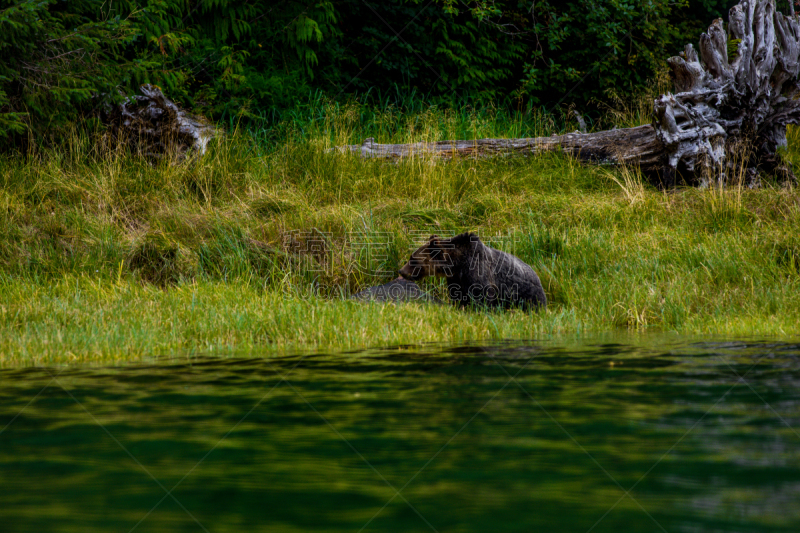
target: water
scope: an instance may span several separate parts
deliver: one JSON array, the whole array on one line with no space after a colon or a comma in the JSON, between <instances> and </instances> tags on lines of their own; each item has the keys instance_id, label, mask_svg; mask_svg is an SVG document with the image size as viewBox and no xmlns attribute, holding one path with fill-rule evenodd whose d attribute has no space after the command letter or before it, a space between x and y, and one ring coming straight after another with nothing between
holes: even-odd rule
<instances>
[{"instance_id":1,"label":"water","mask_svg":"<svg viewBox=\"0 0 800 533\"><path fill-rule=\"evenodd\" d=\"M47 531L232 531L647 532L797 532L800 526L800 343L655 343L650 348L631 343L565 344L532 342L460 347L433 346L275 359L199 359L107 368L79 367L0 370L0 531Z\"/></svg>"}]
</instances>

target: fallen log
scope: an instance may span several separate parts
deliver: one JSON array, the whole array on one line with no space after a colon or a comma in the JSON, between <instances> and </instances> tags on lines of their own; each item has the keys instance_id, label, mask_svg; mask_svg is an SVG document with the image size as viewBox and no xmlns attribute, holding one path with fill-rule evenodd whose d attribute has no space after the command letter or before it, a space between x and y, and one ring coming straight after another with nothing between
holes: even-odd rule
<instances>
[{"instance_id":1,"label":"fallen log","mask_svg":"<svg viewBox=\"0 0 800 533\"><path fill-rule=\"evenodd\" d=\"M460 156L480 157L507 154L531 154L559 150L585 161L604 164L637 164L645 171L658 171L667 185L675 184L677 172L689 179L722 179L736 162L752 180L760 171L777 174L779 178L796 181L791 169L779 158L778 149L786 144L786 125L800 122L800 22L775 10L775 0L743 0L730 10L727 34L721 19L716 20L700 38L699 55L690 43L680 56L669 59L675 93L663 95L654 101L654 119L650 125L584 134L577 133L541 138L513 139L490 139L404 144L377 144L371 138L358 145L343 146L337 149L371 157L395 160L416 155L450 158ZM729 58L729 45L734 52Z\"/></svg>"},{"instance_id":2,"label":"fallen log","mask_svg":"<svg viewBox=\"0 0 800 533\"><path fill-rule=\"evenodd\" d=\"M516 154L533 154L551 151L561 151L586 161L610 164L633 163L649 169L659 167L663 154L663 146L651 124L637 127L604 131L584 134L579 132L549 137L510 139L491 139L448 141L426 143L396 144L376 144L373 138L368 138L360 145L344 146L342 150L357 153L366 158L371 157L396 160L417 155L430 155L446 159L455 157L484 156Z\"/></svg>"}]
</instances>

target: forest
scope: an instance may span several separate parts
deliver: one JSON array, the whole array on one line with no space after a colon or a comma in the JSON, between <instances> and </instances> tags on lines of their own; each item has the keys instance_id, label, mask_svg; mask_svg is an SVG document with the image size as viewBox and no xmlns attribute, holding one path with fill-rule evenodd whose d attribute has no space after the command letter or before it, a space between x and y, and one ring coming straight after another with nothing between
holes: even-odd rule
<instances>
[{"instance_id":1,"label":"forest","mask_svg":"<svg viewBox=\"0 0 800 533\"><path fill-rule=\"evenodd\" d=\"M574 106L595 120L602 118L597 103L642 92L664 70L665 60L696 39L714 18L725 16L732 0L564 1L481 0L468 2L452 0L325 1L193 0L108 1L104 0L1 0L0 7L0 135L6 146L18 142L25 130L44 135L133 95L143 82L158 85L174 101L217 121L243 120L276 123L314 96L343 102L352 97L373 104L410 107L416 101L452 107L487 104L520 110Z\"/></svg>"}]
</instances>

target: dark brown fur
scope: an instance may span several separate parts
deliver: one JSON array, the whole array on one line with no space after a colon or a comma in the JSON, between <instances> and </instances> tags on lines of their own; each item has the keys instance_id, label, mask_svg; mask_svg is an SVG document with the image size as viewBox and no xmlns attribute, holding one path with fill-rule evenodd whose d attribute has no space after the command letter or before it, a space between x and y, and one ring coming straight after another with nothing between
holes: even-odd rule
<instances>
[{"instance_id":1,"label":"dark brown fur","mask_svg":"<svg viewBox=\"0 0 800 533\"><path fill-rule=\"evenodd\" d=\"M408 263L400 269L401 276L412 282L428 276L441 276L447 279L450 299L463 306L471 305L508 308L512 307L535 308L545 308L547 303L545 294L538 276L531 267L515 256L487 246L473 233L465 233L444 240L435 235L431 236L428 242L413 253Z\"/></svg>"}]
</instances>

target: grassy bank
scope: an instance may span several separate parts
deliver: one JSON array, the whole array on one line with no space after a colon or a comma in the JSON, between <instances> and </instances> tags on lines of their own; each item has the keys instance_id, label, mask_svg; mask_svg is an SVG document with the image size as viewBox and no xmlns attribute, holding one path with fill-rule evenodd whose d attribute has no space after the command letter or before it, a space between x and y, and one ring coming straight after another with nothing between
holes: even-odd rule
<instances>
[{"instance_id":1,"label":"grassy bank","mask_svg":"<svg viewBox=\"0 0 800 533\"><path fill-rule=\"evenodd\" d=\"M91 136L77 134L57 150L0 159L0 365L44 362L132 360L151 355L255 348L261 352L312 349L330 350L431 341L515 338L645 327L684 333L792 335L800 323L800 203L796 189L769 183L755 191L742 186L662 192L646 184L632 170L586 167L557 153L524 159L464 160L434 164L421 158L393 165L326 152L331 147L373 136L380 142L544 135L575 126L544 116L516 117L490 112L424 110L414 114L329 105L270 130L232 133L194 163L155 162L121 150L113 154L98 152ZM344 300L353 291L391 279L416 245L432 233L450 235L467 230L477 231L487 243L520 256L541 275L551 305L545 313L485 313L419 305L362 305ZM792 130L788 158L800 162L800 137ZM620 126L637 122L635 110L620 114ZM430 281L428 287L444 296L443 284Z\"/></svg>"}]
</instances>

